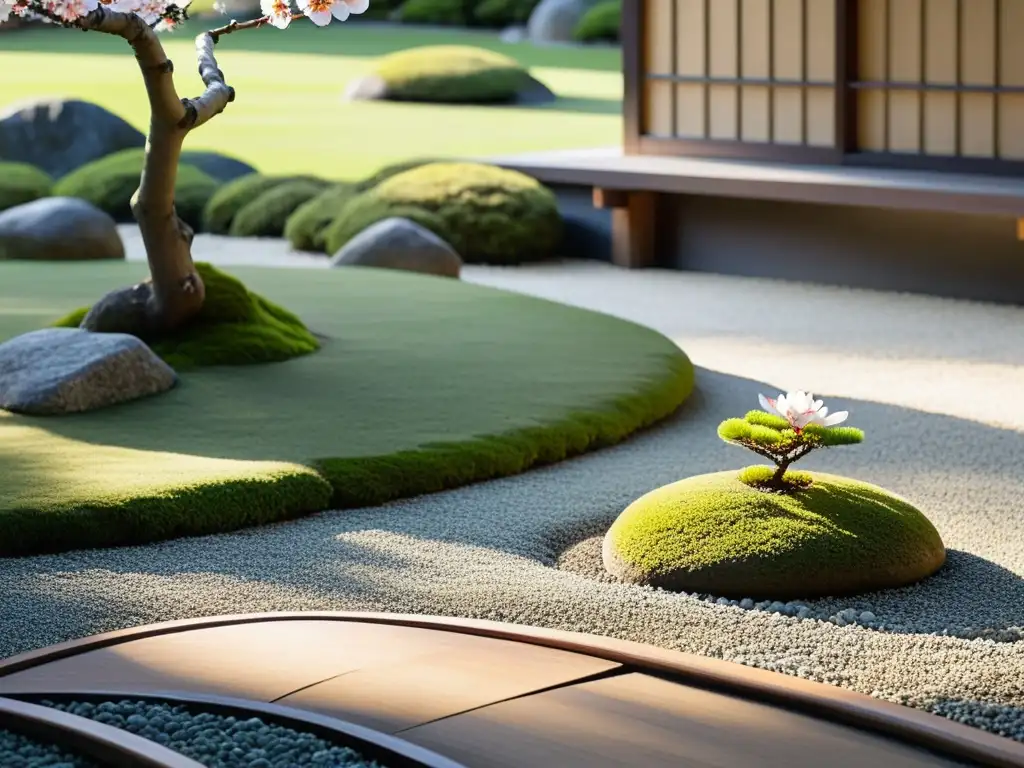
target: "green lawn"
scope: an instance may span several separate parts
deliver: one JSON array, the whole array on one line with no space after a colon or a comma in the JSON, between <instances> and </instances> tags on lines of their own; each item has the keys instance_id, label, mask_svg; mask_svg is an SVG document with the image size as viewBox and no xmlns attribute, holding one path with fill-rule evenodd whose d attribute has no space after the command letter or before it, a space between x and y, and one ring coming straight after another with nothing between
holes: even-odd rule
<instances>
[{"instance_id":1,"label":"green lawn","mask_svg":"<svg viewBox=\"0 0 1024 768\"><path fill-rule=\"evenodd\" d=\"M619 51L611 48L538 48L500 43L495 33L415 29L357 21L318 29L302 21L283 32L269 27L226 36L218 46L219 63L239 96L226 112L188 138L187 148L228 152L269 173L313 173L335 179L357 179L388 163L419 156L459 157L617 144L621 137L621 80ZM379 103L342 104L339 97L348 81L369 69L374 58L399 49L430 44L476 44L514 56L563 98L543 107L465 107ZM0 39L0 71L19 73L5 80L0 94L3 104L41 95L72 96L100 103L143 130L148 122L146 98L130 51L122 40L98 34L48 28L4 34ZM187 28L164 37L180 92L197 95L202 87L195 71L193 37L199 30L224 23L220 20L193 20Z\"/></svg>"},{"instance_id":2,"label":"green lawn","mask_svg":"<svg viewBox=\"0 0 1024 768\"><path fill-rule=\"evenodd\" d=\"M229 271L252 289L300 315L310 329L325 337L318 352L277 364L208 368L185 372L178 387L164 395L85 414L60 417L21 417L0 410L0 555L144 541L251 525L327 508L376 503L512 473L621 440L636 429L668 414L687 397L693 384L692 365L670 340L646 328L592 312L453 280L366 269L310 270L235 268ZM143 278L146 266L132 263L48 264L0 261L0 341L51 323L67 311L91 303L107 291Z\"/></svg>"}]
</instances>

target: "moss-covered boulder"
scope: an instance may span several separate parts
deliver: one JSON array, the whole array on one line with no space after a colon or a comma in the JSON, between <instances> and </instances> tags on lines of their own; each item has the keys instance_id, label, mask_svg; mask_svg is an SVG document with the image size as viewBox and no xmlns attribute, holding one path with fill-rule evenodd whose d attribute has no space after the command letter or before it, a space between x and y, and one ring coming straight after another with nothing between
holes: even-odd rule
<instances>
[{"instance_id":1,"label":"moss-covered boulder","mask_svg":"<svg viewBox=\"0 0 1024 768\"><path fill-rule=\"evenodd\" d=\"M323 252L326 248L323 235L326 229L341 213L344 207L357 193L352 185L339 184L323 190L314 197L299 205L287 219L283 233L293 248L300 251Z\"/></svg>"},{"instance_id":2,"label":"moss-covered boulder","mask_svg":"<svg viewBox=\"0 0 1024 768\"><path fill-rule=\"evenodd\" d=\"M874 485L824 473L798 473L793 484L807 486L784 494L757 489L756 480L770 468L749 468L692 477L658 489L636 500L620 516L605 535L603 553L605 568L622 581L678 591L705 593L734 598L790 599L859 593L911 585L936 572L945 563L945 549L937 530L921 512L905 500Z\"/></svg>"},{"instance_id":3,"label":"moss-covered boulder","mask_svg":"<svg viewBox=\"0 0 1024 768\"><path fill-rule=\"evenodd\" d=\"M341 183L335 184L324 189L317 195L296 208L286 222L283 233L295 250L315 252L325 252L327 247L323 236L326 229L342 212L343 208L356 194L370 190L382 182L394 176L430 163L438 161L434 159L412 159L385 166L369 176L353 184Z\"/></svg>"},{"instance_id":4,"label":"moss-covered boulder","mask_svg":"<svg viewBox=\"0 0 1024 768\"><path fill-rule=\"evenodd\" d=\"M622 10L622 0L606 0L595 5L586 12L575 27L573 34L575 40L579 42L614 42L619 41Z\"/></svg>"},{"instance_id":5,"label":"moss-covered boulder","mask_svg":"<svg viewBox=\"0 0 1024 768\"><path fill-rule=\"evenodd\" d=\"M48 195L53 185L53 180L47 173L29 164L10 162L0 162L0 211L34 201Z\"/></svg>"},{"instance_id":6,"label":"moss-covered boulder","mask_svg":"<svg viewBox=\"0 0 1024 768\"><path fill-rule=\"evenodd\" d=\"M381 58L369 74L350 83L344 95L345 100L381 100L460 104L541 103L554 101L555 95L514 59L490 50L469 46L444 45L419 47L393 53Z\"/></svg>"},{"instance_id":7,"label":"moss-covered boulder","mask_svg":"<svg viewBox=\"0 0 1024 768\"><path fill-rule=\"evenodd\" d=\"M328 254L335 254L353 237L370 225L388 218L406 218L432 231L451 245L466 263L511 264L544 260L554 257L561 242L562 224L554 194L534 179L514 171L474 163L433 163L396 175L348 202L341 213L323 233Z\"/></svg>"},{"instance_id":8,"label":"moss-covered boulder","mask_svg":"<svg viewBox=\"0 0 1024 768\"><path fill-rule=\"evenodd\" d=\"M239 210L233 218L229 231L230 235L236 237L281 237L288 219L299 207L324 191L323 183L307 180L295 180L276 186L260 195Z\"/></svg>"},{"instance_id":9,"label":"moss-covered boulder","mask_svg":"<svg viewBox=\"0 0 1024 768\"><path fill-rule=\"evenodd\" d=\"M313 352L319 348L319 342L298 317L287 310L250 291L237 279L206 263L197 263L196 267L206 287L206 299L198 318L172 334L143 339L151 349L173 368L179 371L206 366L256 364L278 362ZM87 307L76 310L53 324L57 327L78 327L88 311Z\"/></svg>"},{"instance_id":10,"label":"moss-covered boulder","mask_svg":"<svg viewBox=\"0 0 1024 768\"><path fill-rule=\"evenodd\" d=\"M58 180L51 193L56 196L75 197L86 200L110 215L118 222L134 222L130 202L139 185L144 161L144 149L127 149L88 163ZM175 192L175 205L178 215L194 229L200 229L202 224L202 211L220 183L194 166L179 163Z\"/></svg>"},{"instance_id":11,"label":"moss-covered boulder","mask_svg":"<svg viewBox=\"0 0 1024 768\"><path fill-rule=\"evenodd\" d=\"M327 186L327 182L320 181L312 177L298 176L270 176L254 173L240 177L224 184L209 199L202 213L202 223L203 231L213 234L225 235L229 234L234 219L239 211L262 195L280 185L299 180L307 181Z\"/></svg>"}]
</instances>

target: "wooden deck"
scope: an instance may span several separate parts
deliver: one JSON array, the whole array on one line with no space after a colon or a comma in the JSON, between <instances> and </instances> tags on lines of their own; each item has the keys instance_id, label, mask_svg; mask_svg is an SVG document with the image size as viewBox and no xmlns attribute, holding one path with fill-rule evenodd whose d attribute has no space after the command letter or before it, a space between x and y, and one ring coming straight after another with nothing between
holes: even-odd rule
<instances>
[{"instance_id":1,"label":"wooden deck","mask_svg":"<svg viewBox=\"0 0 1024 768\"><path fill-rule=\"evenodd\" d=\"M586 186L603 189L813 203L1024 217L1024 179L843 166L808 166L761 162L624 154L620 147L555 151L486 158L488 162L525 173L545 183Z\"/></svg>"},{"instance_id":2,"label":"wooden deck","mask_svg":"<svg viewBox=\"0 0 1024 768\"><path fill-rule=\"evenodd\" d=\"M46 694L101 694L223 698L275 705L392 734L470 768L498 768L802 766L914 768L972 765L1024 768L1024 746L921 712L783 675L612 640L482 622L365 614L271 614L169 623L91 638L0 661L0 698Z\"/></svg>"}]
</instances>

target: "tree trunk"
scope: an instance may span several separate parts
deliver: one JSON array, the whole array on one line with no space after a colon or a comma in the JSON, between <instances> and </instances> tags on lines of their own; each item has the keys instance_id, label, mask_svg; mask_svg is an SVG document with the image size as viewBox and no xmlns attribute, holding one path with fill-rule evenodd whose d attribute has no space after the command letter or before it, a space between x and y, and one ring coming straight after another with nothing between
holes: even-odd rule
<instances>
[{"instance_id":1,"label":"tree trunk","mask_svg":"<svg viewBox=\"0 0 1024 768\"><path fill-rule=\"evenodd\" d=\"M76 26L122 37L132 46L143 76L151 108L151 116L140 186L132 200L132 211L139 225L147 255L151 279L143 283L111 292L97 302L82 321L81 327L96 332L122 332L145 337L162 334L182 326L197 315L205 301L205 287L194 266L191 254L192 229L176 215L174 192L183 141L188 133L222 111L234 97L234 91L226 85L213 53L217 33L203 33L196 40L200 74L206 87L205 93L194 99L180 99L173 83L173 69L155 32L137 15L110 11L102 6L80 20Z\"/></svg>"}]
</instances>

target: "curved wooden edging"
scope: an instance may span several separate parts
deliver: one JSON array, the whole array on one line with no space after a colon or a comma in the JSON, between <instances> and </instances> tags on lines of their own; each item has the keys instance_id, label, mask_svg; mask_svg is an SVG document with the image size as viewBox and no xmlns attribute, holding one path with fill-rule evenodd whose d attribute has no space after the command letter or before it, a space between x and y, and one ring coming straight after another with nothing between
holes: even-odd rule
<instances>
[{"instance_id":1,"label":"curved wooden edging","mask_svg":"<svg viewBox=\"0 0 1024 768\"><path fill-rule=\"evenodd\" d=\"M391 768L467 768L462 764L398 737L343 720L317 713L276 704L224 696L177 691L152 691L141 693L120 690L114 692L92 691L85 693L49 693L13 694L12 698L22 701L105 701L136 700L188 705L196 705L206 711L232 716L258 717L267 722L314 734L341 746L350 746L364 757L381 762Z\"/></svg>"},{"instance_id":2,"label":"curved wooden edging","mask_svg":"<svg viewBox=\"0 0 1024 768\"><path fill-rule=\"evenodd\" d=\"M928 712L883 701L854 691L721 660L657 648L653 646L598 636L481 620L378 613L312 611L230 615L165 622L96 635L20 654L0 662L0 677L74 655L135 640L199 629L271 621L347 621L438 630L519 642L588 655L703 688L708 688L806 713L811 716L882 734L898 740L951 757L969 760L987 768L1024 768L1024 744Z\"/></svg>"},{"instance_id":3,"label":"curved wooden edging","mask_svg":"<svg viewBox=\"0 0 1024 768\"><path fill-rule=\"evenodd\" d=\"M125 768L204 768L201 764L156 743L122 730L58 710L0 696L0 727L79 753L83 757L98 761L102 765L112 765Z\"/></svg>"}]
</instances>

